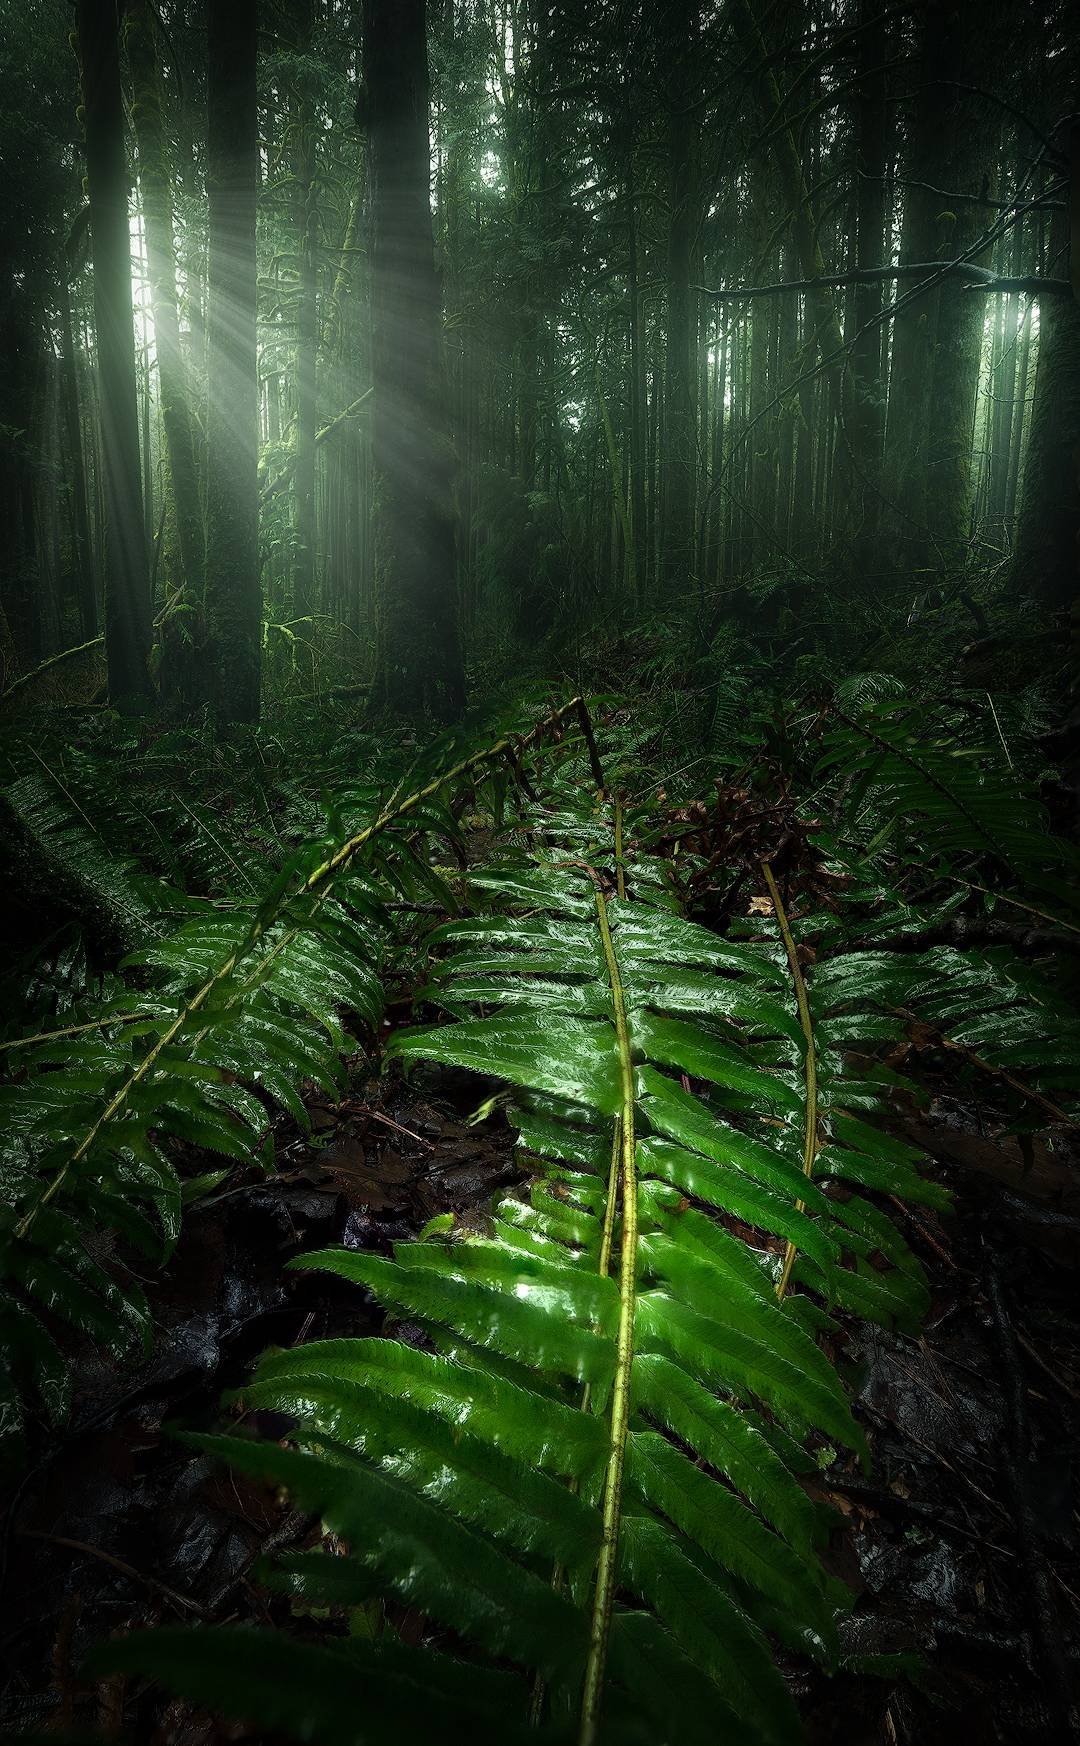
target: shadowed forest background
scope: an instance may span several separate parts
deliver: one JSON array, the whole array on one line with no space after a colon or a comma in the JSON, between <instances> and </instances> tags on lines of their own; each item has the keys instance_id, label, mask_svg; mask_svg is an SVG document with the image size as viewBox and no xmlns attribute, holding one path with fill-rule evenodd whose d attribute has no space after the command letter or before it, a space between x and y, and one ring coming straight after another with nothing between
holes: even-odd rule
<instances>
[{"instance_id":1,"label":"shadowed forest background","mask_svg":"<svg viewBox=\"0 0 1080 1746\"><path fill-rule=\"evenodd\" d=\"M209 704L223 721L256 719L261 689L276 703L370 685L376 706L450 716L494 668L579 672L625 637L632 660L688 659L706 681L727 658L918 666L930 641L956 649L1007 634L1026 673L1045 672L1063 648L1037 641L1074 597L1079 316L1069 281L1070 121L1079 50L1066 8L1052 9L1017 49L1015 16L1004 6L459 6L397 7L364 38L357 6L158 9L147 0L113 21L111 4L70 8L40 4L6 19L3 361L3 649L6 689L64 650L89 644L52 682L89 691L106 666L114 699L152 695L181 718Z\"/></svg>"},{"instance_id":2,"label":"shadowed forest background","mask_svg":"<svg viewBox=\"0 0 1080 1746\"><path fill-rule=\"evenodd\" d=\"M1080 29L1068 0L579 0L0 0L0 1601L0 1734L21 1741L483 1746L747 1746L1061 1744L1077 1732L1080 1564L1075 1463L1080 1395L1080 846Z\"/></svg>"}]
</instances>

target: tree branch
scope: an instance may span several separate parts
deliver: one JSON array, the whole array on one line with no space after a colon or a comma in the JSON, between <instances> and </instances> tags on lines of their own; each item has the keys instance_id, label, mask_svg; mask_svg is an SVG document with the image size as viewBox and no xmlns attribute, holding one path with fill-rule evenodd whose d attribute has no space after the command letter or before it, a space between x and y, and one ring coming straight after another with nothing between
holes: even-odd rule
<instances>
[{"instance_id":1,"label":"tree branch","mask_svg":"<svg viewBox=\"0 0 1080 1746\"><path fill-rule=\"evenodd\" d=\"M974 193L943 189L924 180L900 176L890 177L873 175L856 167L855 172L860 179L885 182L897 187L920 189L937 196L951 205L963 204L987 207L998 211L1019 213L1038 210L1051 211L1063 211L1067 209L1066 202L1052 198L1053 194L1062 190L1067 184L1063 179L1056 182L1039 197L1019 204L1015 198L1004 200L994 198L985 193Z\"/></svg>"},{"instance_id":2,"label":"tree branch","mask_svg":"<svg viewBox=\"0 0 1080 1746\"><path fill-rule=\"evenodd\" d=\"M349 420L357 415L374 390L369 388L341 412L316 431L314 439L316 448L320 446ZM289 454L281 472L270 481L263 485L260 492L260 505L265 503L289 487L295 466L296 454Z\"/></svg>"},{"instance_id":3,"label":"tree branch","mask_svg":"<svg viewBox=\"0 0 1080 1746\"><path fill-rule=\"evenodd\" d=\"M966 280L965 290L1002 294L1025 293L1034 297L1071 295L1071 287L1067 279L1035 276L1005 277L969 262L953 261L919 262L821 275L806 279L780 282L754 287L715 289L703 286L694 287L700 294L717 302L744 301L779 294L809 292L830 287L881 282L923 277L936 280L946 277L958 277Z\"/></svg>"}]
</instances>

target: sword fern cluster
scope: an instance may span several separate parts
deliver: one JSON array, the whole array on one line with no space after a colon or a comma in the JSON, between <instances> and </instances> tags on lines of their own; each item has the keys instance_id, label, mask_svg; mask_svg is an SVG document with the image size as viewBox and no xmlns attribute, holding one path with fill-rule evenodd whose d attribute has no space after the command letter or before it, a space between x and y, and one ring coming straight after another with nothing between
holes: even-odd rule
<instances>
[{"instance_id":1,"label":"sword fern cluster","mask_svg":"<svg viewBox=\"0 0 1080 1746\"><path fill-rule=\"evenodd\" d=\"M156 1671L189 1694L320 1741L386 1740L405 1726L491 1740L523 1737L530 1723L554 1739L714 1741L718 1728L769 1746L797 1737L797 1712L773 1659L772 1640L836 1663L836 1615L847 1599L820 1562L832 1519L804 1483L839 1448L866 1459L865 1437L816 1338L835 1302L914 1328L927 1300L921 1268L894 1226L858 1189L889 1174L891 1190L943 1203L910 1154L863 1119L883 1087L860 1086L849 1109L838 1052L859 1019L801 1023L784 945L731 944L678 916L662 866L636 854L622 818L592 818L580 807L529 816L530 855L483 871L472 883L474 913L435 929L422 1001L453 1021L397 1033L391 1047L398 1061L434 1061L498 1077L509 1091L530 1187L497 1200L486 1232L439 1230L388 1257L340 1249L300 1257L294 1265L327 1270L366 1288L409 1336L323 1342L266 1356L239 1399L293 1420L293 1448L226 1436L195 1439L249 1475L282 1484L335 1538L276 1562L267 1581L308 1604L418 1608L431 1624L428 1644L407 1651L389 1628L378 1641L324 1646L282 1641L272 1682L260 1681L270 1650L260 1633L159 1633L107 1651L109 1663Z\"/></svg>"},{"instance_id":2,"label":"sword fern cluster","mask_svg":"<svg viewBox=\"0 0 1080 1746\"><path fill-rule=\"evenodd\" d=\"M349 1049L341 1015L354 1014L370 1031L382 1016L382 959L394 929L387 903L404 895L453 904L452 894L430 865L432 846L458 836L445 796L481 782L503 786L508 739L498 735L448 761L443 747L404 794L342 793L336 808L336 835L297 851L256 899L195 913L175 931L130 954L102 1000L79 1004L62 1025L8 1040L3 1047L10 1080L0 1090L5 1217L0 1244L0 1460L13 1466L21 1457L28 1400L54 1428L63 1422L70 1402L70 1368L61 1347L74 1330L121 1357L149 1341L147 1301L130 1268L110 1264L111 1233L160 1264L178 1239L184 1195L177 1143L242 1164L273 1165L272 1119L278 1110L307 1126L302 1089L312 1083L331 1093L343 1083L341 1061Z\"/></svg>"},{"instance_id":3,"label":"sword fern cluster","mask_svg":"<svg viewBox=\"0 0 1080 1746\"><path fill-rule=\"evenodd\" d=\"M280 1556L262 1574L298 1608L350 1621L347 1636L218 1628L154 1632L105 1647L99 1664L153 1673L188 1696L251 1722L329 1746L440 1739L712 1743L724 1731L759 1746L796 1739L799 1723L775 1650L838 1664L845 1593L822 1562L834 1518L815 1494L815 1476L835 1458L866 1460L864 1433L819 1339L838 1308L914 1335L929 1304L923 1268L881 1203L886 1195L945 1211L949 1198L882 1118L898 1091L919 1095L882 1047L903 1044L914 1016L999 1075L1025 1069L1028 1101L1075 1091L1080 1034L1059 987L1009 954L902 949L927 917L884 873L875 808L891 803L927 825L968 874L995 851L971 824L991 825L978 781L946 808L942 771L905 782L927 759L897 722L878 721L820 770L832 790L831 831L818 839L848 883L829 910L789 917L781 880L766 863L757 915L722 937L682 916L671 865L650 853L651 821L596 794L604 778L587 716L588 765L557 741L525 773L505 736L393 802L359 790L343 806L334 849L313 848L258 905L195 918L130 961L142 978L75 1038L24 1040L10 1108L25 1111L23 1210L8 1255L16 1366L48 1387L45 1321L66 1303L19 1255L66 1267L64 1225L104 1205L134 1241L138 1218L172 1241L180 1202L170 1140L192 1139L230 1157L269 1153L268 1108L275 1103L303 1121L302 1082L332 1083L343 1047L342 1010L378 1021L380 968L394 931L388 896L424 893L448 916L419 947L418 1025L392 1035L391 1058L471 1070L495 1085L517 1135L524 1185L497 1198L482 1229L443 1220L390 1255L331 1249L291 1263L348 1280L387 1312L383 1337L324 1341L265 1355L236 1403L287 1417L287 1445L235 1435L190 1438L249 1476L283 1487L322 1524L315 1544ZM484 774L497 827L507 780L528 799L497 860L472 867L453 891L427 863L427 843L456 833L451 807ZM120 1317L137 1334L146 1320L139 1305Z\"/></svg>"}]
</instances>

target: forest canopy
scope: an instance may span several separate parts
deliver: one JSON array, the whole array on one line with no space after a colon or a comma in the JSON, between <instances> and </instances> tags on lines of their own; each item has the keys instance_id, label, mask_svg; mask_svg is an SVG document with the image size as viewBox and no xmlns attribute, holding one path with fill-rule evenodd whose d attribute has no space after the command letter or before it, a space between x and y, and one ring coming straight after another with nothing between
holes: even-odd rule
<instances>
[{"instance_id":1,"label":"forest canopy","mask_svg":"<svg viewBox=\"0 0 1080 1746\"><path fill-rule=\"evenodd\" d=\"M1077 1729L1080 1133L1080 33L1071 0L512 0L0 0L0 1571L3 1738L79 1743L523 1746L795 1746L801 1740L954 1746L960 1721L990 1746L1059 1746Z\"/></svg>"}]
</instances>

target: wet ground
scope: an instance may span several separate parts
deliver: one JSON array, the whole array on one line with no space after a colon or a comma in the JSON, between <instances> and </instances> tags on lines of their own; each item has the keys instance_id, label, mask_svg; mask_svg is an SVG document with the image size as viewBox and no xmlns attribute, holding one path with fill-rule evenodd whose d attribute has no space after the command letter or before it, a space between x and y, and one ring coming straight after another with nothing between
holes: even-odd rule
<instances>
[{"instance_id":1,"label":"wet ground","mask_svg":"<svg viewBox=\"0 0 1080 1746\"><path fill-rule=\"evenodd\" d=\"M1068 1686L1080 1645L1080 1556L1074 1470L1080 1402L1080 1159L1060 1146L994 1138L971 1108L942 1098L907 1125L958 1198L953 1220L892 1208L929 1270L934 1307L918 1342L843 1321L834 1351L860 1404L875 1457L871 1476L834 1467L821 1486L847 1519L830 1557L857 1597L843 1633L853 1666L832 1679L791 1666L810 1742L955 1744L964 1738L1026 1746L1069 1738ZM333 1242L381 1249L447 1209L479 1219L492 1190L515 1179L510 1133L498 1117L476 1128L466 1122L480 1095L475 1080L433 1073L405 1085L357 1080L343 1104L313 1103L314 1140L286 1136L276 1177L221 1190L192 1212L174 1262L150 1288L161 1334L151 1359L133 1372L84 1363L70 1430L28 1475L5 1521L0 1731L137 1739L141 1746L197 1746L252 1737L151 1692L112 1681L87 1687L78 1674L85 1649L111 1632L163 1620L264 1620L282 1613L253 1579L255 1561L267 1551L312 1539L313 1525L278 1500L175 1444L162 1428L219 1423L218 1399L265 1346L377 1330L379 1319L343 1281L281 1271L289 1255ZM864 1658L917 1650L922 1664L904 1672Z\"/></svg>"},{"instance_id":2,"label":"wet ground","mask_svg":"<svg viewBox=\"0 0 1080 1746\"><path fill-rule=\"evenodd\" d=\"M850 1531L836 1567L859 1597L843 1636L856 1657L916 1649L926 1669L911 1678L817 1680L804 1705L811 1741L954 1744L959 1739L1050 1744L1072 1738L1080 1625L1080 1543L1076 1499L1077 1430L1080 1426L1080 1179L1075 1152L985 1134L975 1110L942 1097L900 1130L925 1148L956 1197L956 1216L946 1221L892 1207L929 1272L934 1301L922 1339L894 1338L864 1324L847 1323L843 1360L874 1450L873 1475L829 1473L825 1488L847 1517Z\"/></svg>"}]
</instances>

